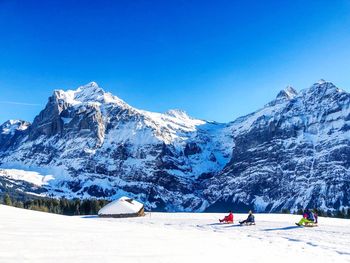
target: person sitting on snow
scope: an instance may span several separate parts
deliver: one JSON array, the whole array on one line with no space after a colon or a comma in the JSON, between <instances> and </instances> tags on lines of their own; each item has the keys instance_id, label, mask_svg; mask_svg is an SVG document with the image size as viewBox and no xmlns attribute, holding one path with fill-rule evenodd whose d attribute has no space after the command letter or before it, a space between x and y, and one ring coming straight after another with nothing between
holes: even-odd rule
<instances>
[{"instance_id":1,"label":"person sitting on snow","mask_svg":"<svg viewBox=\"0 0 350 263\"><path fill-rule=\"evenodd\" d=\"M248 216L246 220L240 221L238 222L242 225L243 224L255 224L255 218L253 214L252 210L250 210Z\"/></svg>"},{"instance_id":2,"label":"person sitting on snow","mask_svg":"<svg viewBox=\"0 0 350 263\"><path fill-rule=\"evenodd\" d=\"M232 211L229 211L229 215L225 216L223 219L219 219L220 223L224 222L225 223L233 223L234 219L234 217Z\"/></svg>"},{"instance_id":3,"label":"person sitting on snow","mask_svg":"<svg viewBox=\"0 0 350 263\"><path fill-rule=\"evenodd\" d=\"M308 224L313 223L315 222L315 218L313 213L312 213L310 209L308 209L304 211L302 219L297 223L295 224L299 226Z\"/></svg>"}]
</instances>

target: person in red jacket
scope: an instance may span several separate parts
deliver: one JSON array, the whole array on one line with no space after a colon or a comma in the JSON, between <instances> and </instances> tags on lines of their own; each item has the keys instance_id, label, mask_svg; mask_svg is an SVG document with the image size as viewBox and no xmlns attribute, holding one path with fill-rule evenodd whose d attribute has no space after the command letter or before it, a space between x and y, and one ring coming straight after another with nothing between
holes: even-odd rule
<instances>
[{"instance_id":1,"label":"person in red jacket","mask_svg":"<svg viewBox=\"0 0 350 263\"><path fill-rule=\"evenodd\" d=\"M234 221L234 217L232 211L229 211L229 215L225 216L223 219L219 219L220 223L233 223Z\"/></svg>"}]
</instances>

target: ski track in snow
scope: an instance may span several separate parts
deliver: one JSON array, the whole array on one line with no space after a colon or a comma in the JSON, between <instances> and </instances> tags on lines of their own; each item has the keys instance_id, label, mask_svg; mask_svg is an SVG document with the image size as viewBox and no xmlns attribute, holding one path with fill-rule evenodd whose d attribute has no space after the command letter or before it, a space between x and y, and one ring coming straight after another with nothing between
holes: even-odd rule
<instances>
[{"instance_id":1,"label":"ski track in snow","mask_svg":"<svg viewBox=\"0 0 350 263\"><path fill-rule=\"evenodd\" d=\"M26 210L0 205L0 262L153 262L236 262L240 261L249 262L309 262L350 262L350 220L326 218L320 218L320 226L313 228L301 228L293 225L301 216L273 214L256 214L257 226L241 226L237 225L238 220L243 219L247 215L235 214L235 224L231 225L217 223L222 214L180 213L148 213L145 217L124 219L99 218L95 216L82 216L70 217Z\"/></svg>"}]
</instances>

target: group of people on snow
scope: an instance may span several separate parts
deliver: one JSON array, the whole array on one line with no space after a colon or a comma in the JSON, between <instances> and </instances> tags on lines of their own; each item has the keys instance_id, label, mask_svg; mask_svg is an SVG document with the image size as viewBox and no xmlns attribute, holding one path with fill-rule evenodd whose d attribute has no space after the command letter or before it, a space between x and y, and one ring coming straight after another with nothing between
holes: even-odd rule
<instances>
[{"instance_id":1,"label":"group of people on snow","mask_svg":"<svg viewBox=\"0 0 350 263\"><path fill-rule=\"evenodd\" d=\"M242 225L245 224L255 224L255 218L251 209L248 214L248 215L247 219L238 222ZM219 219L219 222L222 223L234 223L234 217L232 211L229 211L229 214L222 219Z\"/></svg>"},{"instance_id":2,"label":"group of people on snow","mask_svg":"<svg viewBox=\"0 0 350 263\"><path fill-rule=\"evenodd\" d=\"M312 211L309 209L305 209L302 219L295 225L302 226L302 225L309 226L317 225L318 221L318 216L316 211ZM245 220L239 221L240 225L246 224L247 225L255 225L255 218L251 209L248 214L248 216ZM233 211L229 211L229 214L222 219L218 219L220 223L234 223L234 216L232 212Z\"/></svg>"}]
</instances>

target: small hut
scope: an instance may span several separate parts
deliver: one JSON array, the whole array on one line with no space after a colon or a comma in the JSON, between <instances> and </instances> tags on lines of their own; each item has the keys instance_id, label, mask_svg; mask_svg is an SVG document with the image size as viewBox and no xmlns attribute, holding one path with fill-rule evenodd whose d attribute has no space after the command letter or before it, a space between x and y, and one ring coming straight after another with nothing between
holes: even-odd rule
<instances>
[{"instance_id":1,"label":"small hut","mask_svg":"<svg viewBox=\"0 0 350 263\"><path fill-rule=\"evenodd\" d=\"M141 203L131 198L126 197L122 197L110 203L105 206L99 210L98 215L100 217L112 217L116 218L135 217L143 216L145 215L144 210L144 205Z\"/></svg>"}]
</instances>

